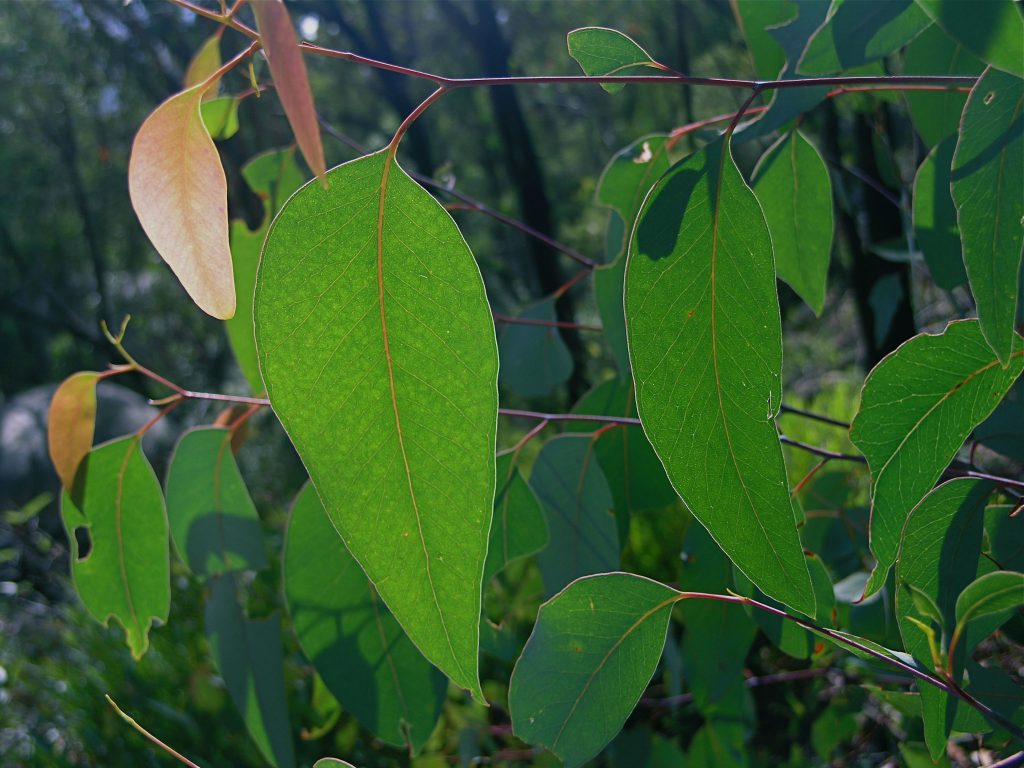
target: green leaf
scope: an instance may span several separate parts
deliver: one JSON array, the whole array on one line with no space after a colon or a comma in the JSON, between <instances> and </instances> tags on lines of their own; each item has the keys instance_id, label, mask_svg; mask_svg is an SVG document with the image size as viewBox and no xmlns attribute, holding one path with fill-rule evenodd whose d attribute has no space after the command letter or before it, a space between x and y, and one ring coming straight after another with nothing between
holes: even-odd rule
<instances>
[{"instance_id":1,"label":"green leaf","mask_svg":"<svg viewBox=\"0 0 1024 768\"><path fill-rule=\"evenodd\" d=\"M1024 382L1018 381L987 420L974 431L974 439L987 448L1024 464Z\"/></svg>"},{"instance_id":2,"label":"green leaf","mask_svg":"<svg viewBox=\"0 0 1024 768\"><path fill-rule=\"evenodd\" d=\"M624 284L627 259L621 256L610 265L599 267L594 270L594 292L605 338L611 349L613 358L621 376L630 378L630 369L626 327L623 305Z\"/></svg>"},{"instance_id":3,"label":"green leaf","mask_svg":"<svg viewBox=\"0 0 1024 768\"><path fill-rule=\"evenodd\" d=\"M903 64L903 75L979 75L984 68L984 64L947 35L938 25L932 25L919 35L907 48ZM934 147L944 139L957 133L966 95L953 89L938 91L908 91L901 95L906 99L915 128L927 145Z\"/></svg>"},{"instance_id":4,"label":"green leaf","mask_svg":"<svg viewBox=\"0 0 1024 768\"><path fill-rule=\"evenodd\" d=\"M311 660L326 685L345 710L384 742L407 747L413 755L420 751L430 736L438 719L447 688L447 679L424 658L401 629L335 531L313 487L307 484L295 500L288 525L283 568L284 590L296 635L305 655Z\"/></svg>"},{"instance_id":5,"label":"green leaf","mask_svg":"<svg viewBox=\"0 0 1024 768\"><path fill-rule=\"evenodd\" d=\"M572 357L562 338L559 328L545 325L508 323L500 332L498 349L500 362L499 381L501 385L524 397L541 397L549 394L568 380L573 370ZM550 297L533 305L517 316L525 319L552 322L556 320L554 297Z\"/></svg>"},{"instance_id":6,"label":"green leaf","mask_svg":"<svg viewBox=\"0 0 1024 768\"><path fill-rule=\"evenodd\" d=\"M549 545L538 556L546 594L553 595L578 577L618 569L620 546L611 494L594 452L594 442L587 436L562 436L548 440L538 456L531 471L530 484L543 508L550 537Z\"/></svg>"},{"instance_id":7,"label":"green leaf","mask_svg":"<svg viewBox=\"0 0 1024 768\"><path fill-rule=\"evenodd\" d=\"M670 613L679 594L662 584L631 574L613 573L579 579L541 606L536 625L513 672L509 690L509 705L515 735L530 743L545 746L560 757L568 768L581 765L600 751L618 733L655 672L664 645Z\"/></svg>"},{"instance_id":8,"label":"green leaf","mask_svg":"<svg viewBox=\"0 0 1024 768\"><path fill-rule=\"evenodd\" d=\"M483 581L485 585L512 561L538 552L547 545L549 538L547 524L539 501L531 488L523 478L516 465L514 454L505 454L497 457L497 489L487 557L485 564Z\"/></svg>"},{"instance_id":9,"label":"green leaf","mask_svg":"<svg viewBox=\"0 0 1024 768\"><path fill-rule=\"evenodd\" d=\"M913 192L913 225L918 248L923 254L935 283L942 289L951 290L967 281L967 274L964 267L957 216L950 189L951 177L951 168L956 141L955 136L949 136L930 151L919 168L915 177Z\"/></svg>"},{"instance_id":10,"label":"green leaf","mask_svg":"<svg viewBox=\"0 0 1024 768\"><path fill-rule=\"evenodd\" d=\"M788 0L737 0L731 4L748 46L754 65L754 69L758 78L768 80L776 78L786 65L786 54L769 30L791 22L795 16L796 5Z\"/></svg>"},{"instance_id":11,"label":"green leaf","mask_svg":"<svg viewBox=\"0 0 1024 768\"><path fill-rule=\"evenodd\" d=\"M760 159L754 173L753 188L763 211L771 236L777 274L820 316L824 305L833 234L831 183L827 167L815 148L799 131L794 130L780 138Z\"/></svg>"},{"instance_id":12,"label":"green leaf","mask_svg":"<svg viewBox=\"0 0 1024 768\"><path fill-rule=\"evenodd\" d=\"M1002 70L1020 75L1024 74L1024 20L1016 3L1011 0L986 0L982 2L965 2L961 0L917 0L917 4L952 37L981 59Z\"/></svg>"},{"instance_id":13,"label":"green leaf","mask_svg":"<svg viewBox=\"0 0 1024 768\"><path fill-rule=\"evenodd\" d=\"M580 65L585 74L589 76L624 75L636 74L645 67L662 68L638 44L622 33L612 29L597 27L586 27L569 32L567 38L568 52ZM615 93L622 89L625 84L619 83L602 83L601 87L609 93Z\"/></svg>"},{"instance_id":14,"label":"green leaf","mask_svg":"<svg viewBox=\"0 0 1024 768\"><path fill-rule=\"evenodd\" d=\"M248 619L237 602L235 575L231 573L212 577L209 582L210 590L205 613L205 631L217 669L250 735L267 761L278 768L296 765L284 685L281 627L278 614L259 620Z\"/></svg>"},{"instance_id":15,"label":"green leaf","mask_svg":"<svg viewBox=\"0 0 1024 768\"><path fill-rule=\"evenodd\" d=\"M273 407L299 453L336 528L410 638L430 661L482 701L477 662L482 577L494 498L494 456L497 407L497 357L493 323L479 270L457 227L442 207L398 166L386 150L339 166L329 173L329 191L311 183L291 197L270 228L260 267L255 303L255 321L261 371Z\"/></svg>"},{"instance_id":16,"label":"green leaf","mask_svg":"<svg viewBox=\"0 0 1024 768\"><path fill-rule=\"evenodd\" d=\"M866 64L889 55L908 43L930 25L929 17L911 0L887 0L883 2L864 2L860 0L847 0L833 4L833 9L826 24L814 34L798 68L799 74L829 74Z\"/></svg>"},{"instance_id":17,"label":"green leaf","mask_svg":"<svg viewBox=\"0 0 1024 768\"><path fill-rule=\"evenodd\" d=\"M256 156L243 167L242 174L248 185L263 201L263 221L257 229L251 231L242 219L231 222L230 240L236 295L236 314L226 322L228 337L235 356L253 392L257 394L265 391L259 368L253 325L253 299L262 247L272 220L289 196L305 182L294 160L296 150L292 147L281 150L272 150Z\"/></svg>"},{"instance_id":18,"label":"green leaf","mask_svg":"<svg viewBox=\"0 0 1024 768\"><path fill-rule=\"evenodd\" d=\"M657 510L678 502L679 498L668 480L664 468L642 430L631 426L622 426L603 430L597 438L594 450L612 495L619 526L620 539L625 542L629 518L633 513ZM577 413L633 418L637 417L632 381L614 378L597 385L584 395L572 408ZM595 431L605 425L593 422L571 422L571 428L576 431Z\"/></svg>"},{"instance_id":19,"label":"green leaf","mask_svg":"<svg viewBox=\"0 0 1024 768\"><path fill-rule=\"evenodd\" d=\"M1004 613L1024 605L1024 573L1009 571L995 571L979 578L966 587L957 599L955 612L958 629L971 621L992 615Z\"/></svg>"},{"instance_id":20,"label":"green leaf","mask_svg":"<svg viewBox=\"0 0 1024 768\"><path fill-rule=\"evenodd\" d=\"M202 119L211 137L219 141L228 139L235 135L239 129L238 112L239 101L236 97L225 96L202 101L200 107Z\"/></svg>"},{"instance_id":21,"label":"green leaf","mask_svg":"<svg viewBox=\"0 0 1024 768\"><path fill-rule=\"evenodd\" d=\"M623 239L619 247L612 252L610 261L615 261L624 251L638 212L648 191L670 166L668 147L669 136L662 134L652 134L640 138L616 153L605 167L597 183L596 200L600 205L610 208L617 213L624 225Z\"/></svg>"},{"instance_id":22,"label":"green leaf","mask_svg":"<svg viewBox=\"0 0 1024 768\"><path fill-rule=\"evenodd\" d=\"M948 632L954 625L956 599L963 587L970 583L977 571L986 502L992 490L990 484L970 479L955 479L942 484L929 493L911 512L903 529L896 566L896 615L905 649L922 664L934 670L928 639L908 621L914 614L927 616ZM944 752L957 707L957 701L935 687L922 685L920 689L926 743L935 759ZM962 650L954 659L954 670L958 676L962 672L966 654Z\"/></svg>"},{"instance_id":23,"label":"green leaf","mask_svg":"<svg viewBox=\"0 0 1024 768\"><path fill-rule=\"evenodd\" d=\"M337 758L328 757L319 759L314 765L314 768L356 768L352 764Z\"/></svg>"},{"instance_id":24,"label":"green leaf","mask_svg":"<svg viewBox=\"0 0 1024 768\"><path fill-rule=\"evenodd\" d=\"M871 549L878 561L864 593L871 594L880 589L897 554L901 531L909 513L935 483L973 429L991 413L1024 368L1024 350L1016 352L1011 367L1003 370L985 341L977 320L951 322L941 335L919 334L906 342L871 370L862 390L860 408L851 427L850 438L867 459L873 479L870 536Z\"/></svg>"},{"instance_id":25,"label":"green leaf","mask_svg":"<svg viewBox=\"0 0 1024 768\"><path fill-rule=\"evenodd\" d=\"M89 613L106 626L112 616L124 628L128 645L134 658L141 658L148 648L148 633L154 621L166 624L170 606L170 583L167 520L163 497L155 473L140 448L140 439L133 435L101 444L89 453L80 469L76 490L82 487L81 496L63 492L61 512L71 551L71 574L75 589ZM81 554L76 532L80 529L87 531L90 550Z\"/></svg>"},{"instance_id":26,"label":"green leaf","mask_svg":"<svg viewBox=\"0 0 1024 768\"><path fill-rule=\"evenodd\" d=\"M723 140L717 140L674 166L648 194L630 244L625 304L638 410L646 433L686 505L745 574L767 594L805 613L814 612L814 597L797 533L782 453L774 423L781 401L781 329L770 236L757 200L740 175Z\"/></svg>"},{"instance_id":27,"label":"green leaf","mask_svg":"<svg viewBox=\"0 0 1024 768\"><path fill-rule=\"evenodd\" d=\"M963 244L963 256L985 337L1003 364L1007 363L1017 337L1014 333L1024 241L1024 195L1019 194L1024 185L1024 80L989 68L972 89L963 113L960 134L952 164L952 192Z\"/></svg>"},{"instance_id":28,"label":"green leaf","mask_svg":"<svg viewBox=\"0 0 1024 768\"><path fill-rule=\"evenodd\" d=\"M224 428L204 427L187 431L176 446L168 471L166 486L167 511L173 540L177 550L194 575L205 576L246 569L261 570L268 567L259 517L240 473L232 451L232 433Z\"/></svg>"}]
</instances>

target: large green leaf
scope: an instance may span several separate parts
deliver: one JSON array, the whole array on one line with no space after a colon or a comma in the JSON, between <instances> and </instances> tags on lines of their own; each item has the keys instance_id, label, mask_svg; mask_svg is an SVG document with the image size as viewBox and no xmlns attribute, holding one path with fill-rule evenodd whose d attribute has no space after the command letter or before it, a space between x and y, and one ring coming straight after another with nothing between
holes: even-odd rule
<instances>
[{"instance_id":1,"label":"large green leaf","mask_svg":"<svg viewBox=\"0 0 1024 768\"><path fill-rule=\"evenodd\" d=\"M977 571L986 501L992 489L988 484L971 479L956 479L938 486L914 508L904 526L896 568L896 614L905 649L923 665L934 670L929 643L920 628L910 621L911 616L927 623L928 619L915 607L913 591L921 593L935 605L940 613L942 624L935 631L951 630L955 620L955 602L962 589L972 581ZM943 753L957 708L957 701L933 686L921 685L920 690L926 743L935 759ZM962 648L956 660L957 675L962 671L965 658Z\"/></svg>"},{"instance_id":2,"label":"large green leaf","mask_svg":"<svg viewBox=\"0 0 1024 768\"><path fill-rule=\"evenodd\" d=\"M242 174L248 185L263 201L263 220L256 230L250 230L243 220L235 220L231 223L230 240L236 296L236 311L234 316L225 322L230 344L241 369L254 393L262 393L264 388L260 373L253 326L253 299L261 250L273 217L292 193L301 186L304 180L295 162L295 147L282 150L272 150L256 156L243 167Z\"/></svg>"},{"instance_id":3,"label":"large green leaf","mask_svg":"<svg viewBox=\"0 0 1024 768\"><path fill-rule=\"evenodd\" d=\"M74 495L65 490L62 497L61 513L71 550L71 575L76 590L89 613L106 626L112 616L123 626L132 656L140 659L149 646L148 633L154 621L167 622L170 605L170 582L167 517L159 483L140 446L140 438L133 435L108 442L93 449L79 468ZM78 535L86 535L90 551L80 552Z\"/></svg>"},{"instance_id":4,"label":"large green leaf","mask_svg":"<svg viewBox=\"0 0 1024 768\"><path fill-rule=\"evenodd\" d=\"M288 527L283 566L284 589L295 632L304 653L311 660L329 690L346 710L383 741L397 745L407 745L413 755L421 750L434 728L447 690L447 679L419 653L377 595L375 590L334 529L313 487L307 484L295 500Z\"/></svg>"},{"instance_id":5,"label":"large green leaf","mask_svg":"<svg viewBox=\"0 0 1024 768\"><path fill-rule=\"evenodd\" d=\"M285 693L280 619L277 613L265 619L250 620L236 600L236 574L228 573L211 577L205 613L205 630L217 669L251 736L265 758L277 768L286 768L296 765Z\"/></svg>"},{"instance_id":6,"label":"large green leaf","mask_svg":"<svg viewBox=\"0 0 1024 768\"><path fill-rule=\"evenodd\" d=\"M567 381L572 374L573 364L572 358L558 328L550 325L508 323L499 334L499 357L501 361L499 379L501 385L524 397L539 397L547 395ZM529 307L518 316L524 319L551 322L556 321L555 298L549 297Z\"/></svg>"},{"instance_id":7,"label":"large green leaf","mask_svg":"<svg viewBox=\"0 0 1024 768\"><path fill-rule=\"evenodd\" d=\"M261 369L271 403L306 466L336 528L410 638L430 661L482 701L477 660L482 578L494 497L494 457L497 405L497 356L493 324L478 266L449 214L400 168L386 150L339 166L328 174L330 189L311 183L295 194L276 219L267 238L257 283L255 318Z\"/></svg>"},{"instance_id":8,"label":"large green leaf","mask_svg":"<svg viewBox=\"0 0 1024 768\"><path fill-rule=\"evenodd\" d=\"M984 61L1002 70L1024 76L1024 20L1016 3L1011 0L985 0L981 2L971 2L963 0L917 0L917 4L951 36Z\"/></svg>"},{"instance_id":9,"label":"large green leaf","mask_svg":"<svg viewBox=\"0 0 1024 768\"><path fill-rule=\"evenodd\" d=\"M814 597L797 533L782 453L774 423L781 401L781 326L769 232L754 194L744 183L725 143L719 139L674 166L648 194L630 244L625 305L638 409L645 431L681 498L743 572L767 594L805 613L814 612Z\"/></svg>"},{"instance_id":10,"label":"large green leaf","mask_svg":"<svg viewBox=\"0 0 1024 768\"><path fill-rule=\"evenodd\" d=\"M815 148L799 131L793 130L779 139L762 157L754 171L753 188L763 211L771 236L777 275L794 289L801 298L810 305L816 315L820 315L824 305L833 234L831 183L827 167Z\"/></svg>"},{"instance_id":11,"label":"large green leaf","mask_svg":"<svg viewBox=\"0 0 1024 768\"><path fill-rule=\"evenodd\" d=\"M983 332L1002 363L1006 364L1016 340L1015 326L1024 239L1024 131L1024 79L989 68L972 89L963 113L960 134L952 164L952 192L963 244L963 255Z\"/></svg>"},{"instance_id":12,"label":"large green leaf","mask_svg":"<svg viewBox=\"0 0 1024 768\"><path fill-rule=\"evenodd\" d=\"M488 553L484 569L484 584L514 560L536 553L547 545L549 538L547 524L539 501L531 488L523 478L515 462L516 454L510 453L497 457L497 487Z\"/></svg>"},{"instance_id":13,"label":"large green leaf","mask_svg":"<svg viewBox=\"0 0 1024 768\"><path fill-rule=\"evenodd\" d=\"M587 76L621 75L633 75L647 67L660 68L644 50L630 38L617 30L598 27L585 27L568 32L567 43L569 53L580 65ZM602 83L601 87L611 94L624 88L624 83Z\"/></svg>"},{"instance_id":14,"label":"large green leaf","mask_svg":"<svg viewBox=\"0 0 1024 768\"><path fill-rule=\"evenodd\" d=\"M663 650L669 618L679 593L661 584L632 574L612 573L580 579L541 606L536 625L513 672L509 690L509 704L514 733L527 742L547 747L564 761L566 768L575 768L594 756L618 733L654 673Z\"/></svg>"},{"instance_id":15,"label":"large green leaf","mask_svg":"<svg viewBox=\"0 0 1024 768\"><path fill-rule=\"evenodd\" d=\"M859 66L884 57L904 46L930 25L930 19L913 0L841 0L834 3L828 21L813 37L800 63L798 71L802 74L827 74Z\"/></svg>"},{"instance_id":16,"label":"large green leaf","mask_svg":"<svg viewBox=\"0 0 1024 768\"><path fill-rule=\"evenodd\" d=\"M232 432L222 428L204 427L188 431L183 435L175 449L168 472L166 486L167 509L171 532L176 549L193 573L204 576L245 569L261 570L267 565L259 517L238 468L231 448Z\"/></svg>"},{"instance_id":17,"label":"large green leaf","mask_svg":"<svg viewBox=\"0 0 1024 768\"><path fill-rule=\"evenodd\" d=\"M538 557L547 596L553 595L578 577L618 569L620 545L614 512L614 503L599 463L594 453L594 442L587 436L560 436L547 441L535 462L530 476L530 484L543 507L550 536L549 544Z\"/></svg>"},{"instance_id":18,"label":"large green leaf","mask_svg":"<svg viewBox=\"0 0 1024 768\"><path fill-rule=\"evenodd\" d=\"M976 75L982 72L984 64L947 35L938 25L931 25L907 47L902 73L910 75ZM907 102L915 128L925 142L933 147L947 137L953 136L958 130L960 118L967 95L953 89L936 91L907 91L903 95Z\"/></svg>"},{"instance_id":19,"label":"large green leaf","mask_svg":"<svg viewBox=\"0 0 1024 768\"><path fill-rule=\"evenodd\" d=\"M900 533L910 511L935 483L974 427L983 421L994 409L1024 368L1024 351L1018 348L1008 369L1002 368L983 337L977 320L951 322L941 335L921 334L907 341L872 370L863 387L860 407L851 428L850 438L867 459L873 479L870 533L871 548L878 562L866 589L869 595L880 589L898 551Z\"/></svg>"},{"instance_id":20,"label":"large green leaf","mask_svg":"<svg viewBox=\"0 0 1024 768\"><path fill-rule=\"evenodd\" d=\"M923 254L933 279L939 287L950 290L966 282L967 276L964 266L960 236L955 206L950 191L951 167L956 141L955 136L949 136L931 150L919 168L915 177L913 192L913 225L918 248Z\"/></svg>"}]
</instances>

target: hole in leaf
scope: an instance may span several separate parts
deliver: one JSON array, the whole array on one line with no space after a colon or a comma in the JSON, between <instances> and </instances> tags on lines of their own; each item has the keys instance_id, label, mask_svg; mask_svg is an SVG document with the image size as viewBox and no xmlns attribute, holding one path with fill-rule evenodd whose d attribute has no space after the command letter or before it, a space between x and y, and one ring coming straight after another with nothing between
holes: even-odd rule
<instances>
[{"instance_id":1,"label":"hole in leaf","mask_svg":"<svg viewBox=\"0 0 1024 768\"><path fill-rule=\"evenodd\" d=\"M983 100L985 105L990 105L994 101L996 94L994 91L989 91L985 96Z\"/></svg>"},{"instance_id":2,"label":"hole in leaf","mask_svg":"<svg viewBox=\"0 0 1024 768\"><path fill-rule=\"evenodd\" d=\"M74 534L77 550L77 556L76 561L81 562L85 561L91 553L92 546L91 537L87 526L79 526L74 529L73 536Z\"/></svg>"}]
</instances>

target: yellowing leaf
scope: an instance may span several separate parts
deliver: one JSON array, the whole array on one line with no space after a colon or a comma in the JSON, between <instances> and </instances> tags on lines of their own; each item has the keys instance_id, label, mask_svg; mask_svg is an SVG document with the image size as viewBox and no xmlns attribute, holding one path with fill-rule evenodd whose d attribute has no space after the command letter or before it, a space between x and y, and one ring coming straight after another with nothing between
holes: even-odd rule
<instances>
[{"instance_id":1,"label":"yellowing leaf","mask_svg":"<svg viewBox=\"0 0 1024 768\"><path fill-rule=\"evenodd\" d=\"M326 186L326 168L317 118L306 70L293 25L282 0L259 0L251 3L278 95L303 155L311 169Z\"/></svg>"},{"instance_id":2,"label":"yellowing leaf","mask_svg":"<svg viewBox=\"0 0 1024 768\"><path fill-rule=\"evenodd\" d=\"M198 306L210 315L222 319L230 318L235 312L235 292L228 238L227 183L218 153L201 116L200 103L209 83L203 83L166 99L143 123L134 140L129 166L129 191L133 207L148 237Z\"/></svg>"},{"instance_id":3,"label":"yellowing leaf","mask_svg":"<svg viewBox=\"0 0 1024 768\"><path fill-rule=\"evenodd\" d=\"M62 485L71 490L78 467L92 447L96 413L96 385L100 374L93 372L79 372L69 377L57 388L51 401L48 419L48 439L50 456Z\"/></svg>"},{"instance_id":4,"label":"yellowing leaf","mask_svg":"<svg viewBox=\"0 0 1024 768\"><path fill-rule=\"evenodd\" d=\"M220 50L220 34L214 34L205 40L193 57L186 70L183 82L183 88L187 89L204 82L216 72L221 66L222 62ZM216 97L219 79L209 84L209 90L204 93L203 99L207 100Z\"/></svg>"}]
</instances>

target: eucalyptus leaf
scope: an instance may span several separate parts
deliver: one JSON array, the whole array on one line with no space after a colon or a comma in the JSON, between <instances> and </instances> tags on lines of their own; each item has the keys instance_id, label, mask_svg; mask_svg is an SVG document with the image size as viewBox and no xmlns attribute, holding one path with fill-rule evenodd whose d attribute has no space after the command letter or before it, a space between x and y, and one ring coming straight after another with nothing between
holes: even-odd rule
<instances>
[{"instance_id":1,"label":"eucalyptus leaf","mask_svg":"<svg viewBox=\"0 0 1024 768\"><path fill-rule=\"evenodd\" d=\"M981 59L1002 70L1019 75L1024 75L1024 23L1017 3L1012 0L986 0L982 2L964 2L960 0L917 0L918 5L952 37Z\"/></svg>"},{"instance_id":2,"label":"eucalyptus leaf","mask_svg":"<svg viewBox=\"0 0 1024 768\"><path fill-rule=\"evenodd\" d=\"M384 151L339 166L328 173L329 190L310 183L292 196L275 220L268 235L257 281L255 319L260 365L271 403L302 459L335 527L407 634L428 659L482 702L477 671L482 576L494 499L494 458L497 403L497 358L493 322L478 267L450 215Z\"/></svg>"},{"instance_id":3,"label":"eucalyptus leaf","mask_svg":"<svg viewBox=\"0 0 1024 768\"><path fill-rule=\"evenodd\" d=\"M539 397L547 395L567 381L572 374L573 364L572 358L558 328L551 325L508 323L503 328L498 338L498 349L500 361L499 384L524 397ZM550 297L533 305L517 316L523 319L552 323L556 321L555 298Z\"/></svg>"},{"instance_id":4,"label":"eucalyptus leaf","mask_svg":"<svg viewBox=\"0 0 1024 768\"><path fill-rule=\"evenodd\" d=\"M827 74L856 67L887 56L908 43L930 25L930 19L913 0L891 0L867 2L860 0L847 0L834 4L826 24L814 35L800 63L798 71L802 74Z\"/></svg>"},{"instance_id":5,"label":"eucalyptus leaf","mask_svg":"<svg viewBox=\"0 0 1024 768\"><path fill-rule=\"evenodd\" d=\"M686 505L745 574L767 594L805 613L814 613L814 596L797 533L782 453L774 423L781 401L781 328L770 235L754 194L745 184L724 141L719 139L677 164L653 188L642 209L630 247L625 300L629 345L639 413L646 433Z\"/></svg>"},{"instance_id":6,"label":"eucalyptus leaf","mask_svg":"<svg viewBox=\"0 0 1024 768\"><path fill-rule=\"evenodd\" d=\"M540 503L529 484L524 480L515 462L515 453L498 456L496 469L497 486L488 552L484 570L484 585L512 561L538 552L548 544L549 536L547 524Z\"/></svg>"},{"instance_id":7,"label":"eucalyptus leaf","mask_svg":"<svg viewBox=\"0 0 1024 768\"><path fill-rule=\"evenodd\" d=\"M1003 614L1024 605L1024 573L1009 571L995 571L979 578L967 586L956 600L956 619L958 625L965 625L969 622L991 615Z\"/></svg>"},{"instance_id":8,"label":"eucalyptus leaf","mask_svg":"<svg viewBox=\"0 0 1024 768\"><path fill-rule=\"evenodd\" d=\"M75 589L89 613L105 626L112 617L124 628L128 645L134 658L140 659L149 646L148 633L154 622L166 623L170 607L170 575L167 516L159 483L140 446L140 437L133 435L105 443L91 450L80 469L74 497L67 489L62 494L61 512L70 547L71 575ZM80 529L87 533L89 552L81 552L76 532Z\"/></svg>"},{"instance_id":9,"label":"eucalyptus leaf","mask_svg":"<svg viewBox=\"0 0 1024 768\"><path fill-rule=\"evenodd\" d=\"M820 316L824 305L833 234L832 201L831 183L827 167L816 149L799 131L794 130L783 136L764 153L754 171L753 188L763 211L771 236L777 275L794 289L801 298Z\"/></svg>"},{"instance_id":10,"label":"eucalyptus leaf","mask_svg":"<svg viewBox=\"0 0 1024 768\"><path fill-rule=\"evenodd\" d=\"M226 96L201 101L200 108L202 119L212 139L218 141L227 140L236 134L239 128L238 113L239 100L234 97Z\"/></svg>"},{"instance_id":11,"label":"eucalyptus leaf","mask_svg":"<svg viewBox=\"0 0 1024 768\"><path fill-rule=\"evenodd\" d=\"M401 629L335 531L313 487L307 484L294 501L288 526L283 565L285 595L295 632L304 653L313 663L328 689L347 711L385 743L407 747L412 755L420 751L430 736L440 714L447 687L447 679L423 657Z\"/></svg>"},{"instance_id":12,"label":"eucalyptus leaf","mask_svg":"<svg viewBox=\"0 0 1024 768\"><path fill-rule=\"evenodd\" d=\"M963 256L983 333L1005 367L1018 340L1015 329L1024 239L1024 168L1024 79L989 68L972 89L965 107L952 167L952 189L963 246Z\"/></svg>"},{"instance_id":13,"label":"eucalyptus leaf","mask_svg":"<svg viewBox=\"0 0 1024 768\"><path fill-rule=\"evenodd\" d=\"M235 574L212 576L205 614L205 630L218 671L249 733L268 762L278 768L287 768L296 765L284 687L283 654L280 619L277 614L258 620L248 619L237 600Z\"/></svg>"},{"instance_id":14,"label":"eucalyptus leaf","mask_svg":"<svg viewBox=\"0 0 1024 768\"><path fill-rule=\"evenodd\" d=\"M950 290L968 281L964 265L956 210L951 193L951 168L956 141L956 137L950 136L931 149L919 168L915 177L913 190L913 225L918 247L923 255L933 279L940 288Z\"/></svg>"},{"instance_id":15,"label":"eucalyptus leaf","mask_svg":"<svg viewBox=\"0 0 1024 768\"><path fill-rule=\"evenodd\" d=\"M514 669L509 689L509 704L514 733L525 741L547 747L564 761L566 768L576 768L597 754L618 733L652 677L664 647L669 617L679 594L662 584L627 573L610 573L579 579L541 606L536 625Z\"/></svg>"},{"instance_id":16,"label":"eucalyptus leaf","mask_svg":"<svg viewBox=\"0 0 1024 768\"><path fill-rule=\"evenodd\" d=\"M246 569L259 570L266 568L267 563L259 517L240 473L232 451L232 432L222 428L205 427L188 430L179 441L171 460L166 483L167 512L173 541L178 552L194 574L204 576Z\"/></svg>"},{"instance_id":17,"label":"eucalyptus leaf","mask_svg":"<svg viewBox=\"0 0 1024 768\"><path fill-rule=\"evenodd\" d=\"M920 334L907 341L874 368L863 386L860 407L849 432L852 441L867 459L872 475L871 549L878 561L865 592L871 595L881 587L897 553L901 531L908 514L939 478L972 430L993 411L1024 368L1024 349L1015 353L1009 368L1002 368L983 336L977 320L952 321L940 335Z\"/></svg>"},{"instance_id":18,"label":"eucalyptus leaf","mask_svg":"<svg viewBox=\"0 0 1024 768\"><path fill-rule=\"evenodd\" d=\"M579 64L587 76L628 75L636 74L645 67L661 68L640 46L627 36L616 30L599 27L587 27L571 31L567 37L568 52ZM601 87L609 93L619 92L625 85L621 83L602 83Z\"/></svg>"},{"instance_id":19,"label":"eucalyptus leaf","mask_svg":"<svg viewBox=\"0 0 1024 768\"><path fill-rule=\"evenodd\" d=\"M614 503L603 473L594 453L594 442L587 436L562 436L548 440L535 461L529 482L544 511L551 541L538 558L547 596L553 595L579 577L618 569L620 545L614 511Z\"/></svg>"}]
</instances>

